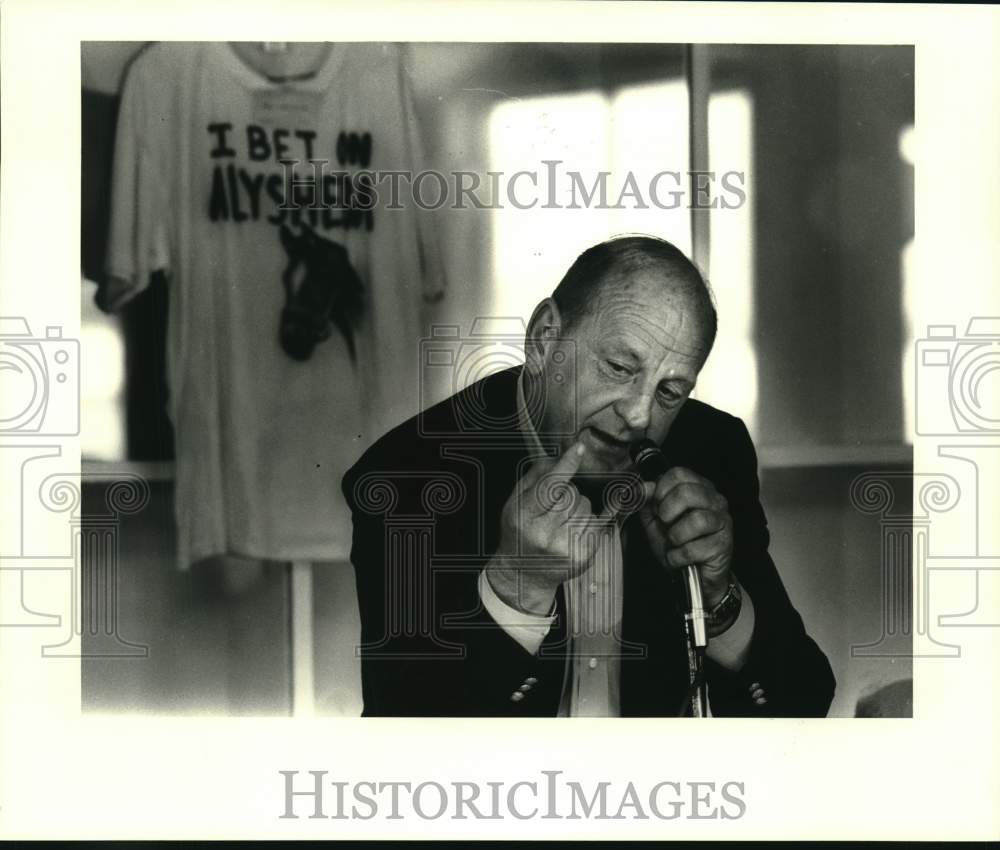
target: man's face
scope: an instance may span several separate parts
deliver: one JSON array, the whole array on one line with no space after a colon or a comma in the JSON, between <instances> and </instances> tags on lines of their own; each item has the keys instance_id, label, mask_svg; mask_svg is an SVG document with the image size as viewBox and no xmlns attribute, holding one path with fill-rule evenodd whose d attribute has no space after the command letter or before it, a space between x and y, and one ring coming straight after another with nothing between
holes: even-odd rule
<instances>
[{"instance_id":1,"label":"man's face","mask_svg":"<svg viewBox=\"0 0 1000 850\"><path fill-rule=\"evenodd\" d=\"M562 334L576 345L549 344L543 359L541 379L546 394L540 432L561 434L562 452L580 438L588 448L579 471L595 473L622 470L630 467L629 445L645 436L660 445L693 387L706 357L706 330L694 296L664 284L661 273L653 269L633 273L625 280L598 287L600 293L590 310Z\"/></svg>"}]
</instances>

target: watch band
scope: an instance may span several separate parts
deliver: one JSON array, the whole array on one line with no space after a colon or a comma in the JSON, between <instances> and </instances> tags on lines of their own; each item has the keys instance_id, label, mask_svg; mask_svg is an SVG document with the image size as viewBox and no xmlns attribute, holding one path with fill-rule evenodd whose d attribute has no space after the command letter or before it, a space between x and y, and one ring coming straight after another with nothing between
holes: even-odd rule
<instances>
[{"instance_id":1,"label":"watch band","mask_svg":"<svg viewBox=\"0 0 1000 850\"><path fill-rule=\"evenodd\" d=\"M711 629L717 629L721 626L731 623L739 614L742 604L742 593L739 586L735 581L731 581L722 599L714 606L706 612L706 625Z\"/></svg>"}]
</instances>

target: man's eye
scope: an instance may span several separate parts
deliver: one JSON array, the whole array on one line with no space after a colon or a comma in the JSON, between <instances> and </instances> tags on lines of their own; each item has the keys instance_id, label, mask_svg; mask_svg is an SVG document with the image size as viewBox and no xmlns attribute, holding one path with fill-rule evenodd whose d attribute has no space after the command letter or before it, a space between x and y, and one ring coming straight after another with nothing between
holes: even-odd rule
<instances>
[{"instance_id":1,"label":"man's eye","mask_svg":"<svg viewBox=\"0 0 1000 850\"><path fill-rule=\"evenodd\" d=\"M616 375L623 376L629 374L628 368L622 364L607 359L606 364L610 371Z\"/></svg>"}]
</instances>

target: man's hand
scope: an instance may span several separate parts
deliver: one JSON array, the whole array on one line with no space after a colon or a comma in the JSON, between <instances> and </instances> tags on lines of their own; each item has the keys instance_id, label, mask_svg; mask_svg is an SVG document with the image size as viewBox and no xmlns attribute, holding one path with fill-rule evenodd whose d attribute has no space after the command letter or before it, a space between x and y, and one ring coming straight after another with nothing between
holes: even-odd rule
<instances>
[{"instance_id":1,"label":"man's hand","mask_svg":"<svg viewBox=\"0 0 1000 850\"><path fill-rule=\"evenodd\" d=\"M614 516L609 507L599 516L593 516L590 503L570 481L578 469L586 448L578 441L556 460L548 458L537 461L515 486L502 511L500 541L496 552L486 568L487 577L495 593L509 606L532 614L547 615L559 584L589 568L597 547L591 542L581 551L571 551L571 542L574 537L607 524ZM586 534L583 540L596 541L598 534Z\"/></svg>"},{"instance_id":2,"label":"man's hand","mask_svg":"<svg viewBox=\"0 0 1000 850\"><path fill-rule=\"evenodd\" d=\"M719 602L725 594L731 579L731 566L733 543L733 526L727 502L710 481L683 467L672 467L654 484L646 483L648 500L639 513L655 557L668 569L680 569L691 563L699 568L705 604L709 609Z\"/></svg>"}]
</instances>

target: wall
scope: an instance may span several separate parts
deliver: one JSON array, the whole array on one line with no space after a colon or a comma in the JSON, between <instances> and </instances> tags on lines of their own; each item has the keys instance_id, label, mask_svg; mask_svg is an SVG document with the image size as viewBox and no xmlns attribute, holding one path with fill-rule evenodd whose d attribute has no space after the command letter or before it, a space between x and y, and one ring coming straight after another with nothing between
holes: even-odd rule
<instances>
[{"instance_id":1,"label":"wall","mask_svg":"<svg viewBox=\"0 0 1000 850\"><path fill-rule=\"evenodd\" d=\"M713 51L713 87L744 86L755 104L755 349L760 367L756 441L765 457L769 447L799 447L797 466L763 470L762 497L771 522L774 558L807 625L830 658L839 682L833 714L852 714L858 695L878 683L911 676L907 637L895 636L882 659L852 656L852 647L880 640L884 613L882 532L876 517L861 515L849 500L852 480L866 472L912 468L908 454L897 450L904 440L902 392L903 304L901 250L912 234L912 168L899 156L899 131L913 123L913 51L906 47L723 47ZM839 447L863 447L863 462L831 463Z\"/></svg>"}]
</instances>

